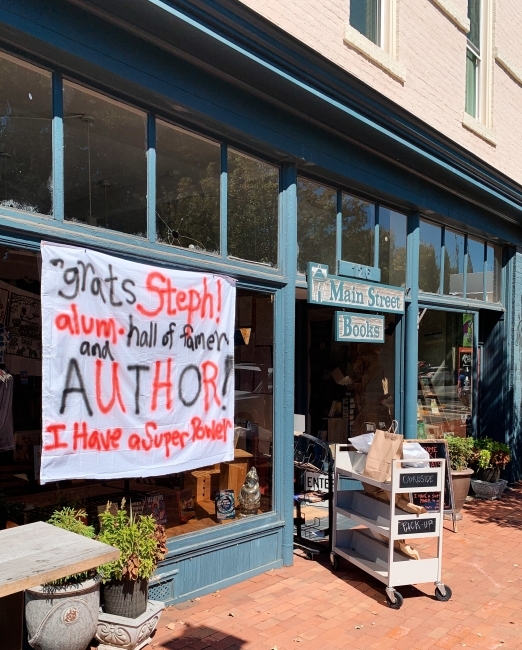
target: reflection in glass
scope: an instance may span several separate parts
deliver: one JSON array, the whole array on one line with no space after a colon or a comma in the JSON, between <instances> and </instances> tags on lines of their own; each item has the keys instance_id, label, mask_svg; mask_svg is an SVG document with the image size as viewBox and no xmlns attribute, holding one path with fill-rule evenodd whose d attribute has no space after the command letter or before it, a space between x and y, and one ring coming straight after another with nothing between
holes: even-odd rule
<instances>
[{"instance_id":1,"label":"reflection in glass","mask_svg":"<svg viewBox=\"0 0 522 650\"><path fill-rule=\"evenodd\" d=\"M483 301L484 283L484 242L472 238L468 236L467 245L468 246L466 286L466 297Z\"/></svg>"},{"instance_id":2,"label":"reflection in glass","mask_svg":"<svg viewBox=\"0 0 522 650\"><path fill-rule=\"evenodd\" d=\"M336 273L336 229L337 207L337 194L335 190L302 177L298 177L297 190L297 198L298 262L298 272L305 273L309 261L329 265L329 273Z\"/></svg>"},{"instance_id":3,"label":"reflection in glass","mask_svg":"<svg viewBox=\"0 0 522 650\"><path fill-rule=\"evenodd\" d=\"M418 427L418 437L441 438L446 434L452 434L460 436L472 435L473 383L473 314L466 314L427 309L421 320L419 326Z\"/></svg>"},{"instance_id":4,"label":"reflection in glass","mask_svg":"<svg viewBox=\"0 0 522 650\"><path fill-rule=\"evenodd\" d=\"M381 0L350 0L350 25L356 29L367 38L375 44L380 46L381 37L380 33L381 17Z\"/></svg>"},{"instance_id":5,"label":"reflection in glass","mask_svg":"<svg viewBox=\"0 0 522 650\"><path fill-rule=\"evenodd\" d=\"M51 74L38 68L4 54L0 54L0 206L44 214L51 214L52 210L51 186L52 182L52 111Z\"/></svg>"},{"instance_id":6,"label":"reflection in glass","mask_svg":"<svg viewBox=\"0 0 522 650\"><path fill-rule=\"evenodd\" d=\"M500 302L501 298L501 283L502 261L502 249L499 247L488 243L486 251L486 302Z\"/></svg>"},{"instance_id":7,"label":"reflection in glass","mask_svg":"<svg viewBox=\"0 0 522 650\"><path fill-rule=\"evenodd\" d=\"M446 228L445 233L445 250L444 273L444 294L460 297L463 297L464 250L464 236L450 230Z\"/></svg>"},{"instance_id":8,"label":"reflection in glass","mask_svg":"<svg viewBox=\"0 0 522 650\"><path fill-rule=\"evenodd\" d=\"M228 254L234 257L276 267L278 263L278 217L279 171L277 167L229 149L228 154L228 218L227 222L228 234Z\"/></svg>"},{"instance_id":9,"label":"reflection in glass","mask_svg":"<svg viewBox=\"0 0 522 650\"><path fill-rule=\"evenodd\" d=\"M419 270L419 290L432 293L439 293L440 289L440 271L441 249L441 228L430 222L420 219L420 226Z\"/></svg>"},{"instance_id":10,"label":"reflection in glass","mask_svg":"<svg viewBox=\"0 0 522 650\"><path fill-rule=\"evenodd\" d=\"M64 81L65 197L65 219L145 237L147 230L146 207L146 114L99 94Z\"/></svg>"},{"instance_id":11,"label":"reflection in glass","mask_svg":"<svg viewBox=\"0 0 522 650\"><path fill-rule=\"evenodd\" d=\"M156 171L156 220L158 240L173 245L219 253L220 229L220 145L158 120L156 126L156 152L157 156Z\"/></svg>"},{"instance_id":12,"label":"reflection in glass","mask_svg":"<svg viewBox=\"0 0 522 650\"><path fill-rule=\"evenodd\" d=\"M344 193L342 197L342 260L374 267L374 238L375 216L375 205Z\"/></svg>"},{"instance_id":13,"label":"reflection in glass","mask_svg":"<svg viewBox=\"0 0 522 650\"><path fill-rule=\"evenodd\" d=\"M403 287L406 281L406 252L407 230L407 219L405 215L379 206L379 263L381 270L381 283L389 285Z\"/></svg>"}]
</instances>

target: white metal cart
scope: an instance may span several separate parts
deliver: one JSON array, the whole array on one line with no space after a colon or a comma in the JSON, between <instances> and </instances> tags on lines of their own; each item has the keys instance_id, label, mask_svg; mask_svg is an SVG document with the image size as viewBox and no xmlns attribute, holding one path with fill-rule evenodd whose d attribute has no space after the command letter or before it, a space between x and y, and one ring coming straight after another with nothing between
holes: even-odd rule
<instances>
[{"instance_id":1,"label":"white metal cart","mask_svg":"<svg viewBox=\"0 0 522 650\"><path fill-rule=\"evenodd\" d=\"M368 573L386 585L386 597L389 607L399 609L403 603L403 598L395 587L434 581L436 598L441 601L448 601L453 593L441 580L443 509L418 515L409 513L395 506L397 494L440 492L440 503L444 504L445 459L432 459L426 463L427 467L409 467L410 461L393 461L391 481L382 483L363 476L367 455L357 452L343 450L342 445L337 445L335 457L334 493L331 561L333 569L337 571L340 556ZM409 557L394 548L395 540L438 538L437 557L417 560ZM380 501L368 495L363 490L339 490L340 477L355 479L390 492L390 504ZM339 516L347 517L362 528L339 529ZM376 533L387 541L376 538L372 533Z\"/></svg>"}]
</instances>

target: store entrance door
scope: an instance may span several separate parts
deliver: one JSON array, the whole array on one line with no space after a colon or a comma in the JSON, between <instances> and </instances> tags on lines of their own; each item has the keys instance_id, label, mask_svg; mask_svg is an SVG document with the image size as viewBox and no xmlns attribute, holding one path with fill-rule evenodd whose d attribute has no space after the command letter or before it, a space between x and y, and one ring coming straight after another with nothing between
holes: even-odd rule
<instances>
[{"instance_id":1,"label":"store entrance door","mask_svg":"<svg viewBox=\"0 0 522 650\"><path fill-rule=\"evenodd\" d=\"M476 345L474 341L475 314L426 308L421 308L419 315L418 393L417 400L418 438L441 438L448 434L464 437L473 435L477 371L476 362Z\"/></svg>"}]
</instances>

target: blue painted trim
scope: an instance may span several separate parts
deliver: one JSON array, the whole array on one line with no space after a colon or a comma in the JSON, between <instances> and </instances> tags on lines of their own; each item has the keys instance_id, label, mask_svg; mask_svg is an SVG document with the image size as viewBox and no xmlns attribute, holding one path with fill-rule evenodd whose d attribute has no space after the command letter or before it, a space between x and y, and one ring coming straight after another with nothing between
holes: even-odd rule
<instances>
[{"instance_id":1,"label":"blue painted trim","mask_svg":"<svg viewBox=\"0 0 522 650\"><path fill-rule=\"evenodd\" d=\"M483 276L483 301L486 302L487 292L487 246L488 242L486 240L484 243L484 253Z\"/></svg>"},{"instance_id":2,"label":"blue painted trim","mask_svg":"<svg viewBox=\"0 0 522 650\"><path fill-rule=\"evenodd\" d=\"M468 235L464 233L464 257L463 280L463 290L462 295L463 299L467 300L467 272L468 266L469 250Z\"/></svg>"},{"instance_id":3,"label":"blue painted trim","mask_svg":"<svg viewBox=\"0 0 522 650\"><path fill-rule=\"evenodd\" d=\"M505 311L504 306L499 303L492 303L475 300L465 300L444 295L442 296L419 292L419 302L424 306L435 309L438 305L442 309L446 309L459 311L466 311L487 310L500 312Z\"/></svg>"},{"instance_id":4,"label":"blue painted trim","mask_svg":"<svg viewBox=\"0 0 522 650\"><path fill-rule=\"evenodd\" d=\"M410 303L407 307L405 316L406 326L405 339L405 393L406 397L404 409L404 434L407 439L417 439L417 400L413 398L418 395L418 289L420 224L419 213L415 212L408 217L407 250L407 285L409 292Z\"/></svg>"},{"instance_id":5,"label":"blue painted trim","mask_svg":"<svg viewBox=\"0 0 522 650\"><path fill-rule=\"evenodd\" d=\"M228 254L228 170L228 156L227 145L222 142L220 150L221 167L220 174L220 250L222 259L226 259Z\"/></svg>"},{"instance_id":6,"label":"blue painted trim","mask_svg":"<svg viewBox=\"0 0 522 650\"><path fill-rule=\"evenodd\" d=\"M405 316L401 315L397 320L395 332L395 354L394 375L395 381L394 410L394 417L399 423L404 422L405 388L405 357L404 353L405 349Z\"/></svg>"},{"instance_id":7,"label":"blue painted trim","mask_svg":"<svg viewBox=\"0 0 522 650\"><path fill-rule=\"evenodd\" d=\"M374 260L373 264L375 268L380 268L380 262L379 258L380 252L380 232L379 209L379 204L375 204L375 214L374 237Z\"/></svg>"},{"instance_id":8,"label":"blue painted trim","mask_svg":"<svg viewBox=\"0 0 522 650\"><path fill-rule=\"evenodd\" d=\"M56 72L52 72L52 111L53 115L52 122L52 192L53 218L59 221L64 221L64 139L63 116L63 95L62 76Z\"/></svg>"},{"instance_id":9,"label":"blue painted trim","mask_svg":"<svg viewBox=\"0 0 522 650\"><path fill-rule=\"evenodd\" d=\"M336 252L337 268L339 269L341 265L342 261L342 233L343 227L342 220L343 216L342 211L342 192L339 188L337 191L337 206L336 229Z\"/></svg>"},{"instance_id":10,"label":"blue painted trim","mask_svg":"<svg viewBox=\"0 0 522 650\"><path fill-rule=\"evenodd\" d=\"M152 243L156 241L156 121L154 113L148 113L147 116L147 235L148 241Z\"/></svg>"},{"instance_id":11,"label":"blue painted trim","mask_svg":"<svg viewBox=\"0 0 522 650\"><path fill-rule=\"evenodd\" d=\"M473 437L477 437L478 431L478 413L479 409L478 396L478 365L479 335L479 315L477 311L473 315L473 343L472 347L473 353L472 376L473 385L472 400L472 433Z\"/></svg>"},{"instance_id":12,"label":"blue painted trim","mask_svg":"<svg viewBox=\"0 0 522 650\"><path fill-rule=\"evenodd\" d=\"M423 298L423 296L419 296L419 309L424 309L424 308L435 311L440 311L458 313L479 313L475 306L468 308L462 306L435 304L431 304L426 302Z\"/></svg>"},{"instance_id":13,"label":"blue painted trim","mask_svg":"<svg viewBox=\"0 0 522 650\"><path fill-rule=\"evenodd\" d=\"M445 252L445 232L446 230L444 224L441 228L441 247L440 270L440 287L439 291L440 295L444 295L444 286Z\"/></svg>"},{"instance_id":14,"label":"blue painted trim","mask_svg":"<svg viewBox=\"0 0 522 650\"><path fill-rule=\"evenodd\" d=\"M297 273L297 170L295 165L285 164L282 168L282 189L280 199L282 214L282 225L280 236L284 243L281 264L289 282L276 295L276 337L275 346L276 370L274 376L275 416L276 430L274 455L276 472L275 488L276 509L285 521L282 540L282 556L284 565L291 565L293 560L293 477L294 467L293 460L294 400L295 368L295 285Z\"/></svg>"}]
</instances>

